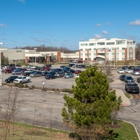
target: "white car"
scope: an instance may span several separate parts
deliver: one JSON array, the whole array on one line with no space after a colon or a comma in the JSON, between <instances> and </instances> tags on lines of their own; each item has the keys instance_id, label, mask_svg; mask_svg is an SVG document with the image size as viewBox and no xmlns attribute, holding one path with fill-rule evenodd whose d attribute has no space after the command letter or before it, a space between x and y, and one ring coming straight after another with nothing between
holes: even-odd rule
<instances>
[{"instance_id":1,"label":"white car","mask_svg":"<svg viewBox=\"0 0 140 140\"><path fill-rule=\"evenodd\" d=\"M26 83L30 82L30 77L23 76L19 76L12 82L17 83Z\"/></svg>"},{"instance_id":2,"label":"white car","mask_svg":"<svg viewBox=\"0 0 140 140\"><path fill-rule=\"evenodd\" d=\"M125 71L121 69L120 69L116 71L119 73L122 74L126 73L125 72Z\"/></svg>"},{"instance_id":3,"label":"white car","mask_svg":"<svg viewBox=\"0 0 140 140\"><path fill-rule=\"evenodd\" d=\"M76 73L75 78L79 78L79 75L77 74Z\"/></svg>"},{"instance_id":4,"label":"white car","mask_svg":"<svg viewBox=\"0 0 140 140\"><path fill-rule=\"evenodd\" d=\"M133 70L129 69L126 69L125 72L130 74L133 73Z\"/></svg>"}]
</instances>

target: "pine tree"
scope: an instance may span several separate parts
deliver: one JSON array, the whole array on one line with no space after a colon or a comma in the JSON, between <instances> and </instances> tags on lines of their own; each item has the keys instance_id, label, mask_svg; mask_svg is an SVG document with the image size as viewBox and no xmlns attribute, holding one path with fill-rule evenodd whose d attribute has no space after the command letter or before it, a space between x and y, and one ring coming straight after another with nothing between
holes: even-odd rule
<instances>
[{"instance_id":1,"label":"pine tree","mask_svg":"<svg viewBox=\"0 0 140 140\"><path fill-rule=\"evenodd\" d=\"M81 73L79 78L76 78L75 83L76 81L76 86L72 86L73 92L73 97L70 97L65 95L63 99L67 102L63 105L65 106L62 110L63 121L70 127L81 131L76 131L81 135L85 135L81 137L87 137L84 139L88 139L92 134L92 139L94 136L95 140L100 134L102 135L108 132L108 128L106 132L106 125L110 123L111 123L112 117L112 113L120 108L121 99L120 98L116 99L115 91L109 91L109 84L106 75L102 73L103 72L96 67L92 68L91 66Z\"/></svg>"}]
</instances>

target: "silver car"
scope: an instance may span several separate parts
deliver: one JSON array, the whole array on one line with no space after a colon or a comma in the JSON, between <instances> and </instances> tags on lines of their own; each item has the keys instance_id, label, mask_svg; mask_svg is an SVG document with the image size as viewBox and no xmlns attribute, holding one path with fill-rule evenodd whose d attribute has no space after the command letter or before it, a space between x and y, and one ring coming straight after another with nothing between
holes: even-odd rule
<instances>
[{"instance_id":1,"label":"silver car","mask_svg":"<svg viewBox=\"0 0 140 140\"><path fill-rule=\"evenodd\" d=\"M30 77L37 77L42 76L42 72L37 71L32 73L31 72Z\"/></svg>"},{"instance_id":2,"label":"silver car","mask_svg":"<svg viewBox=\"0 0 140 140\"><path fill-rule=\"evenodd\" d=\"M74 74L72 73L66 73L64 77L65 78L73 78L74 76Z\"/></svg>"}]
</instances>

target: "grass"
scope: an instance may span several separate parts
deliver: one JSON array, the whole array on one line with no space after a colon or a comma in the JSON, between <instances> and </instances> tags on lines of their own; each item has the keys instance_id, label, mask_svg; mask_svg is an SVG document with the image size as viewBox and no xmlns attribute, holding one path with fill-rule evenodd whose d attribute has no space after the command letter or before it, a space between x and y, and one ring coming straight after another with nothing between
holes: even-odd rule
<instances>
[{"instance_id":1,"label":"grass","mask_svg":"<svg viewBox=\"0 0 140 140\"><path fill-rule=\"evenodd\" d=\"M69 138L69 133L64 131L52 129L50 128L46 128L34 126L26 124L16 123L15 124L15 128L14 135L10 134L7 140L71 140L73 139ZM113 140L138 140L138 138L135 131L133 126L131 124L124 122L119 122L118 126L120 126L116 128L112 128L110 129L115 131L114 132L118 134L118 137L115 139ZM4 124L3 126L4 122L2 121L0 121L0 140L3 140Z\"/></svg>"},{"instance_id":2,"label":"grass","mask_svg":"<svg viewBox=\"0 0 140 140\"><path fill-rule=\"evenodd\" d=\"M129 93L125 93L126 97L130 99L130 97L131 97Z\"/></svg>"},{"instance_id":3,"label":"grass","mask_svg":"<svg viewBox=\"0 0 140 140\"><path fill-rule=\"evenodd\" d=\"M124 122L120 122L121 127L119 128L113 128L113 130L116 131L114 132L119 134L117 138L114 140L138 140L138 138L134 128L131 124Z\"/></svg>"}]
</instances>

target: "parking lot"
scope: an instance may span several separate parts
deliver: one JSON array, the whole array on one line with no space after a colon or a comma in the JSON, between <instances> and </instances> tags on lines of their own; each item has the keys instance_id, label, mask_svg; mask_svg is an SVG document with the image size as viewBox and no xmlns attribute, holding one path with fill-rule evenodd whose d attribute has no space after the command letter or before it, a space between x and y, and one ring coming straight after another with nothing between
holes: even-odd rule
<instances>
[{"instance_id":1,"label":"parking lot","mask_svg":"<svg viewBox=\"0 0 140 140\"><path fill-rule=\"evenodd\" d=\"M45 76L35 77L30 77L31 79L30 83L26 83L30 86L34 85L36 87L43 87L43 83L44 83L44 87L47 88L63 89L71 89L73 84L74 86L75 84L75 73L73 78L64 79L66 78L62 77L53 79L45 79ZM5 79L12 75L12 73L2 73L3 81L4 83L5 81ZM61 67L56 65L51 68L59 68ZM85 69L73 68L71 69L78 70L83 70ZM22 75L17 75L20 76Z\"/></svg>"}]
</instances>

